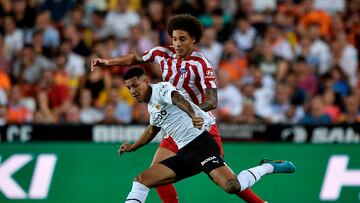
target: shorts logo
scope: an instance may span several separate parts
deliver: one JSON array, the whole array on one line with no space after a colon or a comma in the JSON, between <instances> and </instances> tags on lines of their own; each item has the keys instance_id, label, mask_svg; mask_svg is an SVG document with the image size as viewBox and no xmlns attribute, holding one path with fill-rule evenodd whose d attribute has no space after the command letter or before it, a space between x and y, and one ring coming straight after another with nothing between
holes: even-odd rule
<instances>
[{"instance_id":1,"label":"shorts logo","mask_svg":"<svg viewBox=\"0 0 360 203\"><path fill-rule=\"evenodd\" d=\"M216 158L218 157L213 156L208 158L207 158L201 162L201 165L204 166L207 162L212 161L214 163L219 163L218 159Z\"/></svg>"}]
</instances>

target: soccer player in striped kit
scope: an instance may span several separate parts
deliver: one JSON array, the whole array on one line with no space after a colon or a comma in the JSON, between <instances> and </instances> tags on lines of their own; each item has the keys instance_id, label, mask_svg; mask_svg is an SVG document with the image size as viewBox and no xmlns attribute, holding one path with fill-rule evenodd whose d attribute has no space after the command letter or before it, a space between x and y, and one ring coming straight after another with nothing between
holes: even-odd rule
<instances>
[{"instance_id":1,"label":"soccer player in striped kit","mask_svg":"<svg viewBox=\"0 0 360 203\"><path fill-rule=\"evenodd\" d=\"M118 58L108 59L102 59L98 58L93 60L91 64L91 70L98 66L102 67L107 66L127 66L136 65L144 63L156 63L161 67L163 81L169 82L174 86L188 99L197 105L203 110L208 113L217 107L217 85L214 70L209 62L202 53L196 50L195 46L201 39L203 29L198 19L188 14L181 14L173 16L169 19L167 27L168 34L172 37L172 46L165 47L159 46L155 47L148 51L142 56L131 54L125 55ZM177 154L178 148L176 144L169 135L165 135L156 152L152 164L160 162ZM172 184L158 187L157 191L161 199L165 203L178 203L177 192ZM248 203L263 203L264 201L249 189L246 189L238 195ZM217 126L214 122L209 132L216 141L220 149L221 156L224 155L223 149Z\"/></svg>"}]
</instances>

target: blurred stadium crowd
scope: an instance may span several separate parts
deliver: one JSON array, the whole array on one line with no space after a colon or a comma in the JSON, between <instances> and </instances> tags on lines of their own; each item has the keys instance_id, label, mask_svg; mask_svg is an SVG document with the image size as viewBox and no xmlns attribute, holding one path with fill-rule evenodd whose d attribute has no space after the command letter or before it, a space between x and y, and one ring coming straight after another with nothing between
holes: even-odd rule
<instances>
[{"instance_id":1,"label":"blurred stadium crowd","mask_svg":"<svg viewBox=\"0 0 360 203\"><path fill-rule=\"evenodd\" d=\"M135 103L125 86L120 74L126 69L118 67L102 69L98 68L93 72L89 72L89 63L94 57L109 58L131 53L141 54L155 46L171 44L171 39L167 36L166 23L169 16L179 13L189 13L198 17L205 28L203 38L197 46L211 62L217 74L218 84L218 108L216 113L218 121L225 122L252 123L292 123L331 124L360 122L360 73L359 64L360 32L360 0L354 0L162 0L8 0L0 0L0 126L9 123L83 123L87 124L102 123L124 124L148 122L147 105ZM151 64L144 66L154 81L160 81L160 69Z\"/></svg>"}]
</instances>

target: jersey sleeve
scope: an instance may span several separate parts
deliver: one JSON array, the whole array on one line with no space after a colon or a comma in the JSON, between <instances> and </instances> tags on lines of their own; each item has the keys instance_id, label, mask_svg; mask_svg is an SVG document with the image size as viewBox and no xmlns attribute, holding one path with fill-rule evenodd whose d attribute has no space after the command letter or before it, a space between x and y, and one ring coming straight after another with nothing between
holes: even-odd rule
<instances>
[{"instance_id":1,"label":"jersey sleeve","mask_svg":"<svg viewBox=\"0 0 360 203\"><path fill-rule=\"evenodd\" d=\"M156 56L162 56L163 54L162 48L160 46L156 46L158 47L155 47L147 51L145 51L142 57L143 61L147 63L158 63L158 61L156 61Z\"/></svg>"},{"instance_id":2,"label":"jersey sleeve","mask_svg":"<svg viewBox=\"0 0 360 203\"><path fill-rule=\"evenodd\" d=\"M217 88L217 84L216 77L214 70L206 58L197 58L196 61L198 61L199 67L200 65L199 70L200 82L203 89Z\"/></svg>"},{"instance_id":3,"label":"jersey sleeve","mask_svg":"<svg viewBox=\"0 0 360 203\"><path fill-rule=\"evenodd\" d=\"M172 101L171 94L173 91L177 91L176 89L171 83L167 82L163 82L159 83L159 84L157 96L159 101L162 102L170 104L172 104Z\"/></svg>"}]
</instances>

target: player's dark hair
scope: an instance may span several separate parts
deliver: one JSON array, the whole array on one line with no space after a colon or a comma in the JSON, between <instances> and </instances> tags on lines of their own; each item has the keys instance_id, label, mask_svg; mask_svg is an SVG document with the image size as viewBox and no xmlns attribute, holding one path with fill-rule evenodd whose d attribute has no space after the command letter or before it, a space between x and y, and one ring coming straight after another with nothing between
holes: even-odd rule
<instances>
[{"instance_id":1,"label":"player's dark hair","mask_svg":"<svg viewBox=\"0 0 360 203\"><path fill-rule=\"evenodd\" d=\"M199 20L195 17L189 14L178 14L180 15L175 15L170 18L167 25L167 31L170 37L171 35L172 37L173 30L180 30L188 32L189 35L195 39L195 43L199 42L202 36L203 30L203 28Z\"/></svg>"},{"instance_id":2,"label":"player's dark hair","mask_svg":"<svg viewBox=\"0 0 360 203\"><path fill-rule=\"evenodd\" d=\"M145 72L143 68L139 67L133 67L135 68L131 68L124 73L123 75L123 79L126 80L130 79L134 77L139 77L146 74L145 73Z\"/></svg>"}]
</instances>

